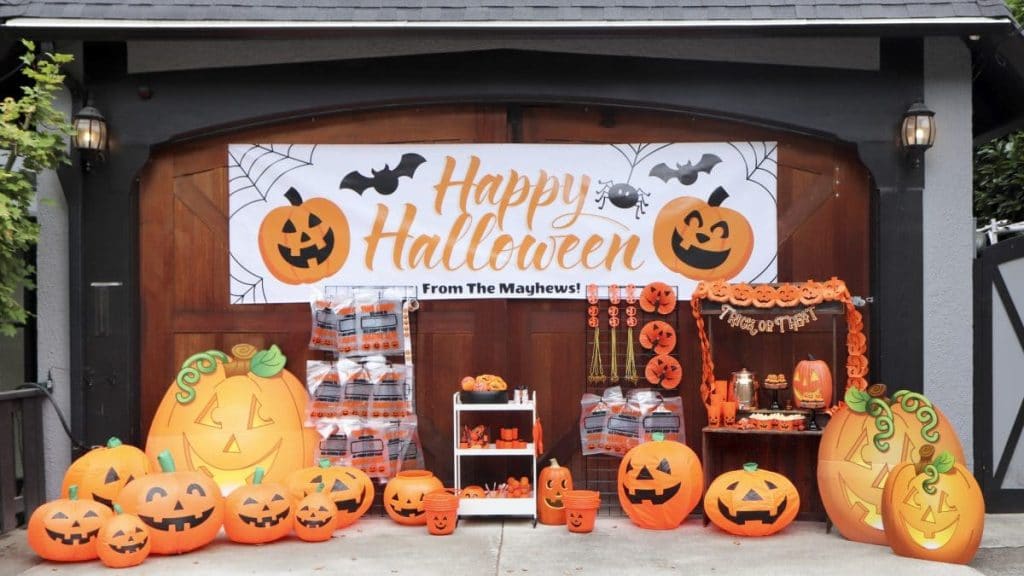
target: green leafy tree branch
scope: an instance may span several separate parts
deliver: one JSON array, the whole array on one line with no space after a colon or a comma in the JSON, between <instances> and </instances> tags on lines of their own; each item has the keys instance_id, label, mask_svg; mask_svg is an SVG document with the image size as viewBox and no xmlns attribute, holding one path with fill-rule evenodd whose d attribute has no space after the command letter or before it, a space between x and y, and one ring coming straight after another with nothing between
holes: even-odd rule
<instances>
[{"instance_id":1,"label":"green leafy tree branch","mask_svg":"<svg viewBox=\"0 0 1024 576\"><path fill-rule=\"evenodd\" d=\"M6 97L0 104L0 212L0 334L11 336L27 320L28 314L16 297L21 287L31 288L34 267L26 261L26 254L39 240L39 227L30 214L30 208L36 192L36 175L42 170L54 168L67 161L65 138L73 132L63 113L53 107L54 99L63 86L64 78L60 68L74 59L68 54L39 53L34 42L22 40L26 52L21 57L23 81L21 98Z\"/></svg>"}]
</instances>

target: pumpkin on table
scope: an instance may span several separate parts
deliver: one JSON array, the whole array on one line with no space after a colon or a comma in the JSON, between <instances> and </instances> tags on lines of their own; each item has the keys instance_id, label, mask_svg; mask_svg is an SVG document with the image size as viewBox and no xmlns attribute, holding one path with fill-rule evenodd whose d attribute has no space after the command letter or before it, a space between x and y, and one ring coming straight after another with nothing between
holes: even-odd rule
<instances>
[{"instance_id":1,"label":"pumpkin on table","mask_svg":"<svg viewBox=\"0 0 1024 576\"><path fill-rule=\"evenodd\" d=\"M213 480L200 472L176 470L173 457L168 450L158 455L161 472L146 475L126 485L115 501L126 512L136 515L149 527L153 554L182 554L200 548L210 543L219 532L223 522L224 502L219 488Z\"/></svg>"},{"instance_id":2,"label":"pumpkin on table","mask_svg":"<svg viewBox=\"0 0 1024 576\"><path fill-rule=\"evenodd\" d=\"M383 502L385 510L390 518L399 524L408 525L425 525L427 520L423 503L426 494L443 489L443 484L431 472L424 470L409 470L400 472L387 483L383 495Z\"/></svg>"},{"instance_id":3,"label":"pumpkin on table","mask_svg":"<svg viewBox=\"0 0 1024 576\"><path fill-rule=\"evenodd\" d=\"M699 502L703 488L703 476L701 462L692 449L679 442L663 440L662 433L654 433L655 440L638 445L625 454L619 466L617 478L617 489L620 505L632 522L643 528L654 529L673 529L679 526Z\"/></svg>"},{"instance_id":4,"label":"pumpkin on table","mask_svg":"<svg viewBox=\"0 0 1024 576\"><path fill-rule=\"evenodd\" d=\"M150 462L144 452L136 447L123 444L117 437L111 437L105 446L94 448L73 462L65 472L61 492L63 497L68 497L70 485L78 485L79 497L92 499L112 509L114 499L122 488L129 482L138 477L148 474L151 470Z\"/></svg>"},{"instance_id":5,"label":"pumpkin on table","mask_svg":"<svg viewBox=\"0 0 1024 576\"><path fill-rule=\"evenodd\" d=\"M885 485L882 500L882 513L888 544L896 554L926 560L965 564L971 561L980 545L984 527L985 504L981 490L971 472L958 463L948 451L933 459L936 449L931 445L924 445L919 450L920 458L916 464L908 462L896 467L891 473Z\"/></svg>"},{"instance_id":6,"label":"pumpkin on table","mask_svg":"<svg viewBox=\"0 0 1024 576\"><path fill-rule=\"evenodd\" d=\"M538 496L537 501L539 521L543 524L550 525L564 525L566 520L563 498L566 492L573 489L573 482L571 472L568 468L560 466L557 460L552 457L550 465L541 471L538 480Z\"/></svg>"},{"instance_id":7,"label":"pumpkin on table","mask_svg":"<svg viewBox=\"0 0 1024 576\"><path fill-rule=\"evenodd\" d=\"M289 475L286 482L293 499L298 500L317 491L319 485L324 484L323 492L333 501L337 514L334 526L338 529L351 525L364 515L371 506L375 495L375 488L372 480L367 474L357 468L345 466L332 466L329 460L323 458L316 466L299 469Z\"/></svg>"},{"instance_id":8,"label":"pumpkin on table","mask_svg":"<svg viewBox=\"0 0 1024 576\"><path fill-rule=\"evenodd\" d=\"M91 499L79 499L77 486L72 485L68 489L68 497L51 501L38 507L31 515L28 526L27 535L29 545L39 556L47 560L62 562L75 562L96 559L97 553L96 539L103 525L112 515L111 509Z\"/></svg>"},{"instance_id":9,"label":"pumpkin on table","mask_svg":"<svg viewBox=\"0 0 1024 576\"><path fill-rule=\"evenodd\" d=\"M789 525L797 515L800 504L800 497L793 483L783 475L758 468L757 463L746 463L743 469L724 473L716 478L708 488L704 501L704 512L715 525L728 533L744 536L764 536L774 534Z\"/></svg>"},{"instance_id":10,"label":"pumpkin on table","mask_svg":"<svg viewBox=\"0 0 1024 576\"><path fill-rule=\"evenodd\" d=\"M229 539L235 542L249 544L263 544L283 538L292 530L292 499L283 483L264 482L264 470L257 467L252 483L237 489L228 496L225 503L224 528Z\"/></svg>"},{"instance_id":11,"label":"pumpkin on table","mask_svg":"<svg viewBox=\"0 0 1024 576\"><path fill-rule=\"evenodd\" d=\"M795 404L800 407L812 408L831 407L833 391L833 381L831 372L827 363L808 354L808 359L799 361L795 368L792 383L792 388Z\"/></svg>"},{"instance_id":12,"label":"pumpkin on table","mask_svg":"<svg viewBox=\"0 0 1024 576\"><path fill-rule=\"evenodd\" d=\"M315 491L305 496L298 502L294 516L294 529L297 536L304 541L316 542L329 540L336 528L337 514L334 502L324 491L324 484L320 483Z\"/></svg>"},{"instance_id":13,"label":"pumpkin on table","mask_svg":"<svg viewBox=\"0 0 1024 576\"><path fill-rule=\"evenodd\" d=\"M350 234L348 222L342 210L333 202L325 198L303 199L295 188L290 188L284 195L290 205L276 208L269 212L262 222L258 233L260 253L268 269L278 280L291 285L311 284L335 274L345 264L350 246Z\"/></svg>"},{"instance_id":14,"label":"pumpkin on table","mask_svg":"<svg viewBox=\"0 0 1024 576\"><path fill-rule=\"evenodd\" d=\"M686 196L676 198L666 203L657 216L654 225L652 242L657 256L665 267L688 278L696 280L727 280L739 274L749 261L754 245L754 235L750 224L743 214L721 205L730 197L725 188L717 187L706 202L698 198Z\"/></svg>"},{"instance_id":15,"label":"pumpkin on table","mask_svg":"<svg viewBox=\"0 0 1024 576\"><path fill-rule=\"evenodd\" d=\"M135 566L140 564L150 555L151 547L149 529L137 516L124 513L119 505L113 505L115 515L103 524L97 540L97 552L100 559L107 567L118 568Z\"/></svg>"}]
</instances>

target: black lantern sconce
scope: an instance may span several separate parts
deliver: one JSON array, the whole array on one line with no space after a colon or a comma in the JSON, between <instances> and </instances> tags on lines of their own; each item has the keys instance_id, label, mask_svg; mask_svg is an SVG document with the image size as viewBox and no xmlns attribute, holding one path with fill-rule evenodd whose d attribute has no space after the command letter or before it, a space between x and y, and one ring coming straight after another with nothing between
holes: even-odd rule
<instances>
[{"instance_id":1,"label":"black lantern sconce","mask_svg":"<svg viewBox=\"0 0 1024 576\"><path fill-rule=\"evenodd\" d=\"M81 153L83 170L87 172L91 169L91 163L95 160L103 160L107 149L108 129L106 121L102 114L93 106L91 98L84 107L80 109L78 113L74 115L72 122L74 130L72 137L73 146Z\"/></svg>"},{"instance_id":2,"label":"black lantern sconce","mask_svg":"<svg viewBox=\"0 0 1024 576\"><path fill-rule=\"evenodd\" d=\"M914 168L919 167L925 151L933 146L936 132L935 113L926 107L923 102L917 101L912 104L903 115L900 136L901 146L910 159Z\"/></svg>"}]
</instances>

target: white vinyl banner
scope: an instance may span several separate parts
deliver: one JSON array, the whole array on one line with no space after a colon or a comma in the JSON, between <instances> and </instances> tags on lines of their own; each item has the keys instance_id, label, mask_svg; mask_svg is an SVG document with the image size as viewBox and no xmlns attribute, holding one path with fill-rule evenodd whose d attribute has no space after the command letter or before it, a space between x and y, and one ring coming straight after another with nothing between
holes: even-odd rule
<instances>
[{"instance_id":1,"label":"white vinyl banner","mask_svg":"<svg viewBox=\"0 0 1024 576\"><path fill-rule=\"evenodd\" d=\"M290 145L286 144L232 144L228 146L231 303L308 302L314 289L336 286L412 286L422 299L493 298L586 298L586 284L642 286L656 280L678 287L679 298L686 299L699 280L725 279L734 282L773 282L776 278L777 236L777 145L773 142L720 142L575 145L513 144Z\"/></svg>"}]
</instances>

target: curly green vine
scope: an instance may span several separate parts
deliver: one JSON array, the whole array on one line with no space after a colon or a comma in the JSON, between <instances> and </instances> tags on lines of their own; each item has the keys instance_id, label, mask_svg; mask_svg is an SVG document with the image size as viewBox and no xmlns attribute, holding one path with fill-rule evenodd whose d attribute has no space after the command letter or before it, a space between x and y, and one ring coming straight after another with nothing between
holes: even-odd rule
<instances>
[{"instance_id":1,"label":"curly green vine","mask_svg":"<svg viewBox=\"0 0 1024 576\"><path fill-rule=\"evenodd\" d=\"M875 426L878 432L873 438L874 445L880 452L887 452L890 446L888 439L892 438L895 432L894 417L891 409L888 403L882 398L873 397L867 404L867 413L875 419Z\"/></svg>"},{"instance_id":2,"label":"curly green vine","mask_svg":"<svg viewBox=\"0 0 1024 576\"><path fill-rule=\"evenodd\" d=\"M201 380L203 374L212 374L216 369L218 360L222 363L227 363L230 359L226 354L217 350L209 350L205 352L194 354L184 361L176 379L177 386L181 389L174 398L181 404L187 404L195 399L196 393L193 386Z\"/></svg>"},{"instance_id":3,"label":"curly green vine","mask_svg":"<svg viewBox=\"0 0 1024 576\"><path fill-rule=\"evenodd\" d=\"M897 392L893 395L893 399L899 402L902 409L907 412L914 414L918 421L923 425L920 432L921 436L928 442L938 442L940 435L936 428L939 422L938 416L931 402L925 397L918 393L902 390Z\"/></svg>"},{"instance_id":4,"label":"curly green vine","mask_svg":"<svg viewBox=\"0 0 1024 576\"><path fill-rule=\"evenodd\" d=\"M929 464L924 467L923 473L927 478L922 482L923 490L930 495L934 495L937 490L934 486L939 480L940 474L935 465Z\"/></svg>"}]
</instances>

